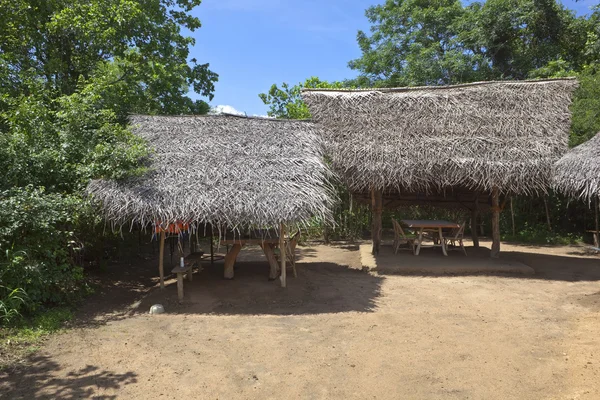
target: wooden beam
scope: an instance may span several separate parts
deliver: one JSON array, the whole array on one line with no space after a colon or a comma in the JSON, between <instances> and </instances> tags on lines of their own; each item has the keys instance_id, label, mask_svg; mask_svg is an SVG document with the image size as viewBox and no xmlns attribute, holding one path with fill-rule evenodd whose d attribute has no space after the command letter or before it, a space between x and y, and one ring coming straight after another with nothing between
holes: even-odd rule
<instances>
[{"instance_id":1,"label":"wooden beam","mask_svg":"<svg viewBox=\"0 0 600 400\"><path fill-rule=\"evenodd\" d=\"M499 189L495 186L492 191L492 237L491 258L498 258L500 251L500 216L499 193Z\"/></svg>"},{"instance_id":2,"label":"wooden beam","mask_svg":"<svg viewBox=\"0 0 600 400\"><path fill-rule=\"evenodd\" d=\"M381 241L382 221L382 192L378 190L373 189L371 193L372 201L372 254L375 255L379 253Z\"/></svg>"},{"instance_id":3,"label":"wooden beam","mask_svg":"<svg viewBox=\"0 0 600 400\"><path fill-rule=\"evenodd\" d=\"M283 223L281 223L280 228L279 241L280 253L281 273L280 278L282 287L285 288L287 284L286 281L286 248L285 231L285 227Z\"/></svg>"},{"instance_id":4,"label":"wooden beam","mask_svg":"<svg viewBox=\"0 0 600 400\"><path fill-rule=\"evenodd\" d=\"M164 250L165 238L165 234L164 230L160 232L159 258L159 268L160 284L160 288L163 289L165 288L164 283Z\"/></svg>"}]
</instances>

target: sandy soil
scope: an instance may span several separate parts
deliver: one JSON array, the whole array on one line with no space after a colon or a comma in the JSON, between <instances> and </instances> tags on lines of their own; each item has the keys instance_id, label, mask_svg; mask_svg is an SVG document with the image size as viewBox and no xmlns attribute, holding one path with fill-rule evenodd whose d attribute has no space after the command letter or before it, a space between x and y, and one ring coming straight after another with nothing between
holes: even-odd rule
<instances>
[{"instance_id":1,"label":"sandy soil","mask_svg":"<svg viewBox=\"0 0 600 400\"><path fill-rule=\"evenodd\" d=\"M41 352L29 359L30 366L0 374L0 397L15 399L123 398L128 399L297 399L600 399L600 257L586 256L581 249L569 247L542 248L504 245L504 256L534 267L536 275L404 276L362 271L356 246L317 246L300 248L299 278L290 278L287 290L267 280L268 268L264 262L240 261L234 281L222 281L220 265L208 266L186 288L186 304L177 306L174 280L163 294L155 286L156 259L113 267L102 279L113 284L89 300L73 328L48 340ZM169 313L157 316L145 314L151 304L162 302ZM258 251L248 251L246 261L258 256Z\"/></svg>"}]
</instances>

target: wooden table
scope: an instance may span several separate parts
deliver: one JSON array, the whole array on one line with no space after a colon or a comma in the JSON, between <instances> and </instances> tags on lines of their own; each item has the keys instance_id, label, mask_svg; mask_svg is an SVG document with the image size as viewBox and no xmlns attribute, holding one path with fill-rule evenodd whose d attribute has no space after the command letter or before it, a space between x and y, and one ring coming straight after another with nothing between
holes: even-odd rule
<instances>
[{"instance_id":1,"label":"wooden table","mask_svg":"<svg viewBox=\"0 0 600 400\"><path fill-rule=\"evenodd\" d=\"M269 280L275 280L278 276L278 263L274 251L275 247L280 244L280 238L272 238L258 239L231 239L221 240L220 244L233 245L227 254L226 254L224 262L224 275L225 279L234 279L234 265L237 257L242 247L246 245L258 245L262 248L269 263L270 267Z\"/></svg>"},{"instance_id":2,"label":"wooden table","mask_svg":"<svg viewBox=\"0 0 600 400\"><path fill-rule=\"evenodd\" d=\"M444 256L447 256L447 252L445 247L442 230L446 228L452 229L459 228L459 224L443 220L401 220L402 223L412 230L418 231L418 243L415 255L419 255L424 232L437 232L439 235L440 245L433 244L429 247L441 247Z\"/></svg>"}]
</instances>

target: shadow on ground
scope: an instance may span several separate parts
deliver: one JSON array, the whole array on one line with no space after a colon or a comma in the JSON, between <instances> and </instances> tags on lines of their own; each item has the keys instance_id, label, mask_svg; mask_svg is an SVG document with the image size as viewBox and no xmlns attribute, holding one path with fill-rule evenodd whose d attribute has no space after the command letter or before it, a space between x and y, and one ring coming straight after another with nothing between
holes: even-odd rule
<instances>
[{"instance_id":1,"label":"shadow on ground","mask_svg":"<svg viewBox=\"0 0 600 400\"><path fill-rule=\"evenodd\" d=\"M114 390L126 385L137 383L137 374L133 372L128 372L120 374L105 370L95 366L89 365L79 371L71 371L63 378L56 377L56 372L62 370L61 366L46 356L36 355L28 358L26 368L18 368L0 372L0 396L9 395L5 398L30 400L35 399L61 399L68 400L93 398L105 400L117 398L112 395L98 395L104 390Z\"/></svg>"},{"instance_id":2,"label":"shadow on ground","mask_svg":"<svg viewBox=\"0 0 600 400\"><path fill-rule=\"evenodd\" d=\"M383 278L362 271L356 245L335 247L320 246L318 250L312 247L298 247L296 251L298 276L294 278L291 266L287 269L288 279L287 288L282 288L279 280L268 281L269 267L261 249L257 247L244 248L238 258L235 268L235 277L232 281L223 279L223 261L202 261L202 271L193 273L194 282L184 281L185 298L183 304L178 303L175 276L169 273L171 269L167 256L165 264L166 281L164 291L158 289L157 256L148 255L121 266L112 266L97 280L101 290L84 305L74 324L79 327L93 327L141 313L147 313L153 304L162 303L169 313L177 313L225 315L291 315L347 312L351 311L368 312L373 311L380 293Z\"/></svg>"}]
</instances>

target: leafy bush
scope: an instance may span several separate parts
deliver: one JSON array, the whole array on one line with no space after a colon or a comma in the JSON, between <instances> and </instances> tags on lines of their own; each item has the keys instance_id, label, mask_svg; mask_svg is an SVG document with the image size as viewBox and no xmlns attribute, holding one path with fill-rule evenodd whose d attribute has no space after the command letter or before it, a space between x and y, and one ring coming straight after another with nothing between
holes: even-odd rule
<instances>
[{"instance_id":1,"label":"leafy bush","mask_svg":"<svg viewBox=\"0 0 600 400\"><path fill-rule=\"evenodd\" d=\"M38 308L41 304L56 305L66 304L73 301L80 295L83 282L83 269L73 262L73 252L76 245L74 239L73 228L82 200L75 196L70 196L46 193L43 189L29 186L24 188L16 188L0 192L0 250L3 258L0 262L0 298L5 308L4 314L12 318L23 310L30 312ZM22 300L26 294L28 301L19 301L19 293Z\"/></svg>"}]
</instances>

